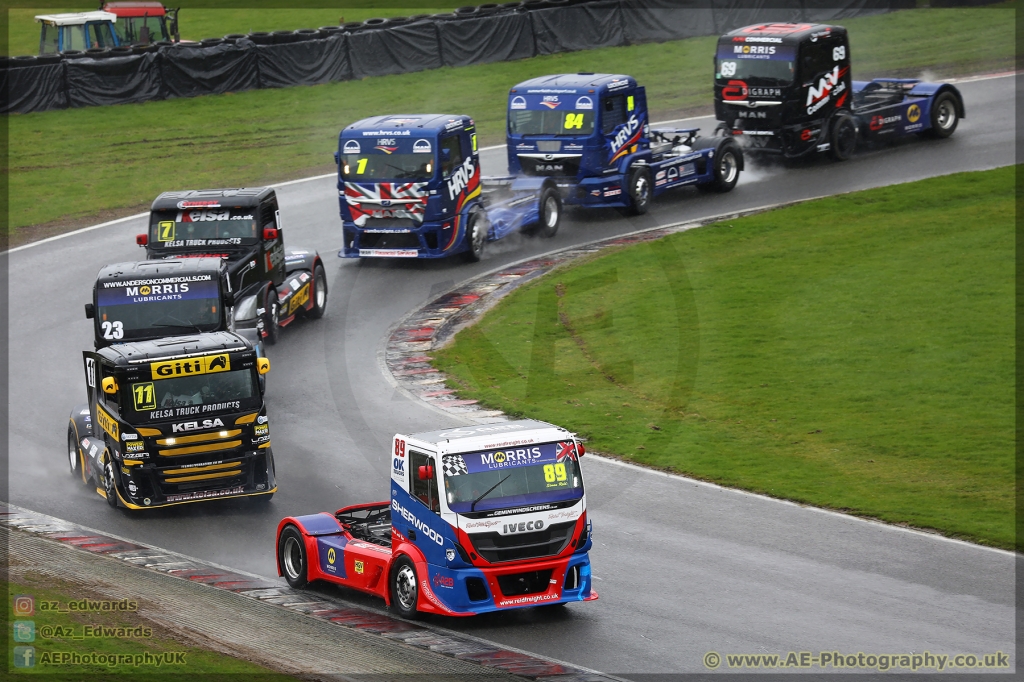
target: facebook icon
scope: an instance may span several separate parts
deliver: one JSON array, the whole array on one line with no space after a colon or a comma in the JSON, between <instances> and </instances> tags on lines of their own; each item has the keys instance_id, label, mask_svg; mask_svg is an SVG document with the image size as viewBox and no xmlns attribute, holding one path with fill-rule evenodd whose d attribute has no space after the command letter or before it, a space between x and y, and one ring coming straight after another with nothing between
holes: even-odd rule
<instances>
[{"instance_id":1,"label":"facebook icon","mask_svg":"<svg viewBox=\"0 0 1024 682\"><path fill-rule=\"evenodd\" d=\"M14 665L18 668L25 668L34 667L35 663L35 648L32 646L16 646L14 649Z\"/></svg>"}]
</instances>

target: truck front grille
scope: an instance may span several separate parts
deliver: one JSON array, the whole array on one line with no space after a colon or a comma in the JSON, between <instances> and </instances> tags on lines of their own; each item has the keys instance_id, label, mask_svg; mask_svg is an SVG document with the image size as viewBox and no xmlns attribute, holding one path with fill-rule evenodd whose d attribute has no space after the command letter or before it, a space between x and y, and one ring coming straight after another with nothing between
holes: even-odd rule
<instances>
[{"instance_id":1,"label":"truck front grille","mask_svg":"<svg viewBox=\"0 0 1024 682\"><path fill-rule=\"evenodd\" d=\"M366 233L364 232L359 235L358 248L392 248L396 249L405 248L421 248L420 240L417 234L411 233Z\"/></svg>"},{"instance_id":2,"label":"truck front grille","mask_svg":"<svg viewBox=\"0 0 1024 682\"><path fill-rule=\"evenodd\" d=\"M474 534L470 536L477 553L487 561L493 563L551 556L555 556L563 551L571 538L576 522L569 522L560 524L554 524L541 531L520 534L502 535L498 532Z\"/></svg>"},{"instance_id":3,"label":"truck front grille","mask_svg":"<svg viewBox=\"0 0 1024 682\"><path fill-rule=\"evenodd\" d=\"M578 173L581 159L579 157L548 160L520 156L519 159L523 173L530 176L557 177L576 177Z\"/></svg>"}]
</instances>

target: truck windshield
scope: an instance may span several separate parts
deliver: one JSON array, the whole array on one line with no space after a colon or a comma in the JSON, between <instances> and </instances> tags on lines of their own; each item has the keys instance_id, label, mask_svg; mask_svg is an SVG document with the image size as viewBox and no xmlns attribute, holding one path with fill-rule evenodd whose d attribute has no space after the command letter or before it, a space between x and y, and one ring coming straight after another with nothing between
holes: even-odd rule
<instances>
[{"instance_id":1,"label":"truck windshield","mask_svg":"<svg viewBox=\"0 0 1024 682\"><path fill-rule=\"evenodd\" d=\"M594 126L595 118L593 112L556 111L547 109L541 110L520 110L509 110L509 134L516 135L547 135L558 136L562 135L581 136L588 136L594 132Z\"/></svg>"},{"instance_id":2,"label":"truck windshield","mask_svg":"<svg viewBox=\"0 0 1024 682\"><path fill-rule=\"evenodd\" d=\"M151 215L151 245L161 247L206 246L225 246L254 244L257 240L257 223L254 209L233 209L213 207L181 210L177 211L154 211Z\"/></svg>"},{"instance_id":3,"label":"truck windshield","mask_svg":"<svg viewBox=\"0 0 1024 682\"><path fill-rule=\"evenodd\" d=\"M485 511L533 504L558 502L579 499L583 494L583 484L573 441L442 456L445 494L450 509L455 512Z\"/></svg>"},{"instance_id":4,"label":"truck windshield","mask_svg":"<svg viewBox=\"0 0 1024 682\"><path fill-rule=\"evenodd\" d=\"M343 158L342 175L347 179L354 182L363 182L397 180L407 180L428 181L433 177L434 167L433 154L419 153L403 154L402 153L372 152L357 154L345 154Z\"/></svg>"},{"instance_id":5,"label":"truck windshield","mask_svg":"<svg viewBox=\"0 0 1024 682\"><path fill-rule=\"evenodd\" d=\"M222 313L218 280L211 274L175 277L101 282L97 283L97 333L108 341L119 342L153 338L200 331L215 331L221 328Z\"/></svg>"},{"instance_id":6,"label":"truck windshield","mask_svg":"<svg viewBox=\"0 0 1024 682\"><path fill-rule=\"evenodd\" d=\"M128 420L133 422L188 417L202 417L224 412L259 408L261 402L256 382L256 374L252 368L132 383L122 399L124 410L135 415Z\"/></svg>"},{"instance_id":7,"label":"truck windshield","mask_svg":"<svg viewBox=\"0 0 1024 682\"><path fill-rule=\"evenodd\" d=\"M716 62L715 79L721 82L736 80L744 81L749 85L787 85L793 81L795 65L795 51L792 46L782 45L743 45L728 43L719 46Z\"/></svg>"}]
</instances>

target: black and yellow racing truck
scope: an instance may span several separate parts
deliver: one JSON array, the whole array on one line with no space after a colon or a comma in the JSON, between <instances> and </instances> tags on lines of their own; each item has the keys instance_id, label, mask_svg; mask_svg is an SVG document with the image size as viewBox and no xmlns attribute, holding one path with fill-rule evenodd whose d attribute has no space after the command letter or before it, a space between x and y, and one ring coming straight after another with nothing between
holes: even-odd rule
<instances>
[{"instance_id":1,"label":"black and yellow racing truck","mask_svg":"<svg viewBox=\"0 0 1024 682\"><path fill-rule=\"evenodd\" d=\"M260 376L269 371L270 360L259 356L250 342L236 334L224 331L114 345L83 353L88 402L73 409L68 429L68 455L71 475L104 497L110 506L137 510L219 498L251 496L268 501L276 490L275 468Z\"/></svg>"},{"instance_id":2,"label":"black and yellow racing truck","mask_svg":"<svg viewBox=\"0 0 1024 682\"><path fill-rule=\"evenodd\" d=\"M233 328L259 328L260 337L269 345L276 343L279 327L287 326L300 314L315 318L321 317L326 309L327 279L322 261L315 250L286 250L278 202L273 187L165 191L151 205L149 232L137 235L135 243L145 247L148 260L158 260L212 257L223 261L234 301Z\"/></svg>"}]
</instances>

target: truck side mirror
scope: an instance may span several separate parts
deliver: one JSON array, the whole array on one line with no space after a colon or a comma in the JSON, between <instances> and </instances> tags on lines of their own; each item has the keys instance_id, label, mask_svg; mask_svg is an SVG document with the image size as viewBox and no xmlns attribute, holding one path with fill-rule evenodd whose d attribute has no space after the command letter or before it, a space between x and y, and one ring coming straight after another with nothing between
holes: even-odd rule
<instances>
[{"instance_id":1,"label":"truck side mirror","mask_svg":"<svg viewBox=\"0 0 1024 682\"><path fill-rule=\"evenodd\" d=\"M93 303L86 303L84 307L85 309L85 315L87 319L93 319L95 316L95 308Z\"/></svg>"},{"instance_id":2,"label":"truck side mirror","mask_svg":"<svg viewBox=\"0 0 1024 682\"><path fill-rule=\"evenodd\" d=\"M117 393L118 389L116 381L114 377L107 377L102 380L101 385L103 392L111 395Z\"/></svg>"},{"instance_id":3,"label":"truck side mirror","mask_svg":"<svg viewBox=\"0 0 1024 682\"><path fill-rule=\"evenodd\" d=\"M434 475L434 467L429 465L424 465L418 467L417 475L419 480L428 480L433 479Z\"/></svg>"},{"instance_id":4,"label":"truck side mirror","mask_svg":"<svg viewBox=\"0 0 1024 682\"><path fill-rule=\"evenodd\" d=\"M147 246L148 242L148 235L144 233L142 234L136 234L136 241L137 245L142 246Z\"/></svg>"},{"instance_id":5,"label":"truck side mirror","mask_svg":"<svg viewBox=\"0 0 1024 682\"><path fill-rule=\"evenodd\" d=\"M267 241L272 241L277 239L279 234L277 228L265 227L263 231L263 239Z\"/></svg>"},{"instance_id":6,"label":"truck side mirror","mask_svg":"<svg viewBox=\"0 0 1024 682\"><path fill-rule=\"evenodd\" d=\"M234 291L229 291L224 293L223 300L225 306L234 306Z\"/></svg>"},{"instance_id":7,"label":"truck side mirror","mask_svg":"<svg viewBox=\"0 0 1024 682\"><path fill-rule=\"evenodd\" d=\"M586 453L585 446L581 443L576 443L576 448L578 457L583 457Z\"/></svg>"},{"instance_id":8,"label":"truck side mirror","mask_svg":"<svg viewBox=\"0 0 1024 682\"><path fill-rule=\"evenodd\" d=\"M340 165L340 156L339 152L335 151L334 153L334 157L336 165Z\"/></svg>"},{"instance_id":9,"label":"truck side mirror","mask_svg":"<svg viewBox=\"0 0 1024 682\"><path fill-rule=\"evenodd\" d=\"M257 358L257 370L260 375L266 375L270 370L270 360L265 357Z\"/></svg>"}]
</instances>

